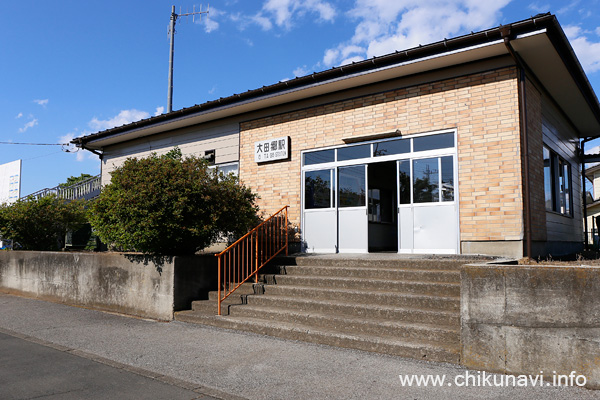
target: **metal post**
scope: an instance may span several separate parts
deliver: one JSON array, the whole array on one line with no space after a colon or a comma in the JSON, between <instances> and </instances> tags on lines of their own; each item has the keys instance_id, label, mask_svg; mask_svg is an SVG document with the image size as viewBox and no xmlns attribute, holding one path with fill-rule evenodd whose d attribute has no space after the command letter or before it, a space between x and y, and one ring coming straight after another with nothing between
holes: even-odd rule
<instances>
[{"instance_id":1,"label":"metal post","mask_svg":"<svg viewBox=\"0 0 600 400\"><path fill-rule=\"evenodd\" d=\"M585 234L584 235L584 250L589 250L588 227L587 202L587 198L585 170L585 142L589 139L585 139L581 141L581 159L582 189L583 197L582 201L583 205L584 230Z\"/></svg>"},{"instance_id":2,"label":"metal post","mask_svg":"<svg viewBox=\"0 0 600 400\"><path fill-rule=\"evenodd\" d=\"M221 255L218 255L218 315L221 315Z\"/></svg>"},{"instance_id":3,"label":"metal post","mask_svg":"<svg viewBox=\"0 0 600 400\"><path fill-rule=\"evenodd\" d=\"M175 6L172 6L172 10L170 22L170 51L169 64L168 87L168 96L167 113L170 113L172 110L172 105L173 83L173 69L174 47L174 41L175 27L177 16L175 12Z\"/></svg>"}]
</instances>

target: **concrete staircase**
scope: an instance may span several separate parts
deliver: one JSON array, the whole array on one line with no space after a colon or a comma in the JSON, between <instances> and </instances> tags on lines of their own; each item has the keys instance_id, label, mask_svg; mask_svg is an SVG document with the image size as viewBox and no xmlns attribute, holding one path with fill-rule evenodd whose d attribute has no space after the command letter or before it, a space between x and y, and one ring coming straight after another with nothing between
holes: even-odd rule
<instances>
[{"instance_id":1,"label":"concrete staircase","mask_svg":"<svg viewBox=\"0 0 600 400\"><path fill-rule=\"evenodd\" d=\"M245 284L222 304L222 317L216 316L216 292L211 292L208 300L193 302L191 311L176 312L176 320L247 331L284 338L426 360L458 363L460 358L460 266L477 260L460 258L343 257L339 256L304 256L278 259L278 263L270 266L268 273L261 275L258 284Z\"/></svg>"}]
</instances>

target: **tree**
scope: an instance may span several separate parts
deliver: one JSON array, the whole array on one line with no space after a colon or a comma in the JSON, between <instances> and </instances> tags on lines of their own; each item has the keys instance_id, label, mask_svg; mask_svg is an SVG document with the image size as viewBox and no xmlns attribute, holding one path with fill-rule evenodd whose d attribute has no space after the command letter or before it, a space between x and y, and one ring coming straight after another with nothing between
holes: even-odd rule
<instances>
[{"instance_id":1,"label":"tree","mask_svg":"<svg viewBox=\"0 0 600 400\"><path fill-rule=\"evenodd\" d=\"M225 234L242 235L257 222L256 195L238 181L234 174L225 175L209 168L206 161L197 157L182 157L180 149L176 148L167 154L159 156L155 154L143 159L131 158L111 173L111 182L104 187L99 197L91 206L91 224L102 240L123 250L138 251L152 255L180 255L191 254L206 247Z\"/></svg>"},{"instance_id":2,"label":"tree","mask_svg":"<svg viewBox=\"0 0 600 400\"><path fill-rule=\"evenodd\" d=\"M58 198L54 195L49 195L41 198L31 198L21 199L14 203L0 205L0 236L13 240L14 247L26 250L59 250L63 248L66 232L81 228L87 222L85 206L85 200L68 201Z\"/></svg>"},{"instance_id":3,"label":"tree","mask_svg":"<svg viewBox=\"0 0 600 400\"><path fill-rule=\"evenodd\" d=\"M86 180L93 177L92 175L84 173L77 177L75 176L68 177L66 182L59 184L59 187L68 187L74 185L78 183Z\"/></svg>"}]
</instances>

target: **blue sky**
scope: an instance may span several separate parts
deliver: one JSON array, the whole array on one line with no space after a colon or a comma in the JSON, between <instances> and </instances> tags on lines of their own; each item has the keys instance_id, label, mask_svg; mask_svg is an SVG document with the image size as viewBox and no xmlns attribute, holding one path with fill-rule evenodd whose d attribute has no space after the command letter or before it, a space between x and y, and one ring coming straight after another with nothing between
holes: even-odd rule
<instances>
[{"instance_id":1,"label":"blue sky","mask_svg":"<svg viewBox=\"0 0 600 400\"><path fill-rule=\"evenodd\" d=\"M213 0L210 4L210 16L199 21L179 19L175 38L174 110L354 61L528 18L540 12L554 12L566 32L596 92L600 94L600 0L575 1L459 0L269 0L259 1ZM201 3L175 3L161 0L99 1L33 1L21 0L12 2L3 1L0 8L0 142L65 143L72 138L151 116L166 111L169 44L167 31L172 4L184 12ZM31 146L0 144L0 164L22 159L22 195L59 184L72 175L100 173L99 159L88 152L66 152L59 146Z\"/></svg>"}]
</instances>

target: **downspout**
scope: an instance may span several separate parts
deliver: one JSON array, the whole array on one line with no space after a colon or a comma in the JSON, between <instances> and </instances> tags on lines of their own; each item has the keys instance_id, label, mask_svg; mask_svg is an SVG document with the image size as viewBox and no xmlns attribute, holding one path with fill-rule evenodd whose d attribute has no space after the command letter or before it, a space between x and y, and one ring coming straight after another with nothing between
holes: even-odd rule
<instances>
[{"instance_id":1,"label":"downspout","mask_svg":"<svg viewBox=\"0 0 600 400\"><path fill-rule=\"evenodd\" d=\"M585 187L586 183L585 170L585 143L593 139L594 138L586 138L581 141L581 155L580 153L581 161L582 184L583 206L584 230L584 249L587 250L589 246L588 233L588 223L586 190Z\"/></svg>"},{"instance_id":2,"label":"downspout","mask_svg":"<svg viewBox=\"0 0 600 400\"><path fill-rule=\"evenodd\" d=\"M519 116L520 134L523 139L524 169L524 206L525 238L526 257L532 258L532 238L531 225L532 227L529 173L530 169L529 162L527 114L526 101L526 76L525 67L513 48L510 42L510 27L506 26L501 29L501 34L505 45L509 53L515 62L519 70Z\"/></svg>"}]
</instances>

